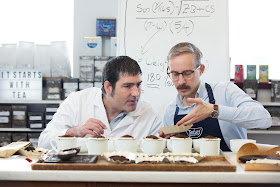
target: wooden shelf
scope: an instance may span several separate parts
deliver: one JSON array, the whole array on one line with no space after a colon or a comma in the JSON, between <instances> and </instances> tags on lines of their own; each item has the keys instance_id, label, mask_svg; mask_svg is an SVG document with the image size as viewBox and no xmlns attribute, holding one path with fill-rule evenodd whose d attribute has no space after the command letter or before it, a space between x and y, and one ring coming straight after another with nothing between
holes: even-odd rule
<instances>
[{"instance_id":1,"label":"wooden shelf","mask_svg":"<svg viewBox=\"0 0 280 187\"><path fill-rule=\"evenodd\" d=\"M278 135L279 134L280 136L280 130L265 130L259 129L261 130L247 130L247 134L274 134Z\"/></svg>"},{"instance_id":2,"label":"wooden shelf","mask_svg":"<svg viewBox=\"0 0 280 187\"><path fill-rule=\"evenodd\" d=\"M261 102L262 105L267 106L280 106L280 102Z\"/></svg>"},{"instance_id":3,"label":"wooden shelf","mask_svg":"<svg viewBox=\"0 0 280 187\"><path fill-rule=\"evenodd\" d=\"M0 100L0 104L59 104L63 102L63 100Z\"/></svg>"},{"instance_id":4,"label":"wooden shelf","mask_svg":"<svg viewBox=\"0 0 280 187\"><path fill-rule=\"evenodd\" d=\"M0 132L41 132L45 129L37 129L23 128L0 128Z\"/></svg>"}]
</instances>

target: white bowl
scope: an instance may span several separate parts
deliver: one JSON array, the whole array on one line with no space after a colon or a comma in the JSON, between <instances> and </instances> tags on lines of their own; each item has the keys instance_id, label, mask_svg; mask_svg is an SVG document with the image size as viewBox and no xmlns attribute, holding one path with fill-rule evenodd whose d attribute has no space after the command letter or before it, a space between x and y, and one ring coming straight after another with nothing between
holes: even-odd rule
<instances>
[{"instance_id":1,"label":"white bowl","mask_svg":"<svg viewBox=\"0 0 280 187\"><path fill-rule=\"evenodd\" d=\"M233 153L237 153L240 148L245 144L248 143L252 143L256 144L256 140L250 139L231 139L230 142L230 148Z\"/></svg>"}]
</instances>

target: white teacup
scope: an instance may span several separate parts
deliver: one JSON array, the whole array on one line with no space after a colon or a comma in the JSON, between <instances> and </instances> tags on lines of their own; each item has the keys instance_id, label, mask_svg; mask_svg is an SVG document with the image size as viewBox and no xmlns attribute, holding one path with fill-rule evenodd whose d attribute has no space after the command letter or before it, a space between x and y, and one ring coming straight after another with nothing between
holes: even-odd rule
<instances>
[{"instance_id":1,"label":"white teacup","mask_svg":"<svg viewBox=\"0 0 280 187\"><path fill-rule=\"evenodd\" d=\"M117 151L126 152L124 151L136 153L137 151L137 139L131 138L121 138L123 137L116 139L113 141L113 146L115 151Z\"/></svg>"},{"instance_id":2,"label":"white teacup","mask_svg":"<svg viewBox=\"0 0 280 187\"><path fill-rule=\"evenodd\" d=\"M70 149L76 147L77 147L77 138L75 137L57 137L53 139L52 138L50 143L52 147L52 150L53 148L56 152L60 152L61 150Z\"/></svg>"},{"instance_id":3,"label":"white teacup","mask_svg":"<svg viewBox=\"0 0 280 187\"><path fill-rule=\"evenodd\" d=\"M169 149L171 149L172 153L191 153L192 151L192 139L190 138L183 138L171 137L169 143L170 144Z\"/></svg>"},{"instance_id":4,"label":"white teacup","mask_svg":"<svg viewBox=\"0 0 280 187\"><path fill-rule=\"evenodd\" d=\"M200 139L192 139L193 147L196 152L200 153Z\"/></svg>"},{"instance_id":5,"label":"white teacup","mask_svg":"<svg viewBox=\"0 0 280 187\"><path fill-rule=\"evenodd\" d=\"M200 138L200 153L201 155L210 156L216 156L220 154L220 140L222 139L218 138Z\"/></svg>"},{"instance_id":6,"label":"white teacup","mask_svg":"<svg viewBox=\"0 0 280 187\"><path fill-rule=\"evenodd\" d=\"M256 140L250 139L231 139L230 142L230 148L233 153L237 153L240 148L245 144L248 143L252 143L256 144Z\"/></svg>"},{"instance_id":7,"label":"white teacup","mask_svg":"<svg viewBox=\"0 0 280 187\"><path fill-rule=\"evenodd\" d=\"M80 153L86 153L88 151L86 143L87 139L87 138L78 137L77 140L77 146L80 147Z\"/></svg>"},{"instance_id":8,"label":"white teacup","mask_svg":"<svg viewBox=\"0 0 280 187\"><path fill-rule=\"evenodd\" d=\"M146 154L150 155L154 155L158 154L163 153L163 151L165 147L165 140L161 138L157 139L148 138L144 138L140 140L139 143L141 150Z\"/></svg>"},{"instance_id":9,"label":"white teacup","mask_svg":"<svg viewBox=\"0 0 280 187\"><path fill-rule=\"evenodd\" d=\"M108 139L106 138L88 138L86 142L87 148L88 150L88 154L91 155L102 155L104 153L108 151Z\"/></svg>"}]
</instances>

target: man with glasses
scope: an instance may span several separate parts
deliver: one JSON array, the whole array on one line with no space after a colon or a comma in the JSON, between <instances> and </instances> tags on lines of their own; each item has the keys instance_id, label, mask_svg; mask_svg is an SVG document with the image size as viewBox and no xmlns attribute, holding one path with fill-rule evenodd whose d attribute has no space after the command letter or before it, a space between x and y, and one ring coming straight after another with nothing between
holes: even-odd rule
<instances>
[{"instance_id":1,"label":"man with glasses","mask_svg":"<svg viewBox=\"0 0 280 187\"><path fill-rule=\"evenodd\" d=\"M187 42L183 42L175 45L170 50L168 56L169 66L167 70L167 73L172 80L178 92L177 98L167 106L164 117L164 126L179 125L188 125L193 124L193 127L183 134L195 139L210 135L221 139L221 149L224 151L229 151L229 145L230 139L243 139L247 138L247 128L267 128L271 126L272 122L271 117L267 110L258 102L254 100L234 84L230 81L217 83L213 84L209 84L200 79L205 69L205 65L201 63L202 53L195 45ZM159 132L161 137L168 137L161 132Z\"/></svg>"}]
</instances>

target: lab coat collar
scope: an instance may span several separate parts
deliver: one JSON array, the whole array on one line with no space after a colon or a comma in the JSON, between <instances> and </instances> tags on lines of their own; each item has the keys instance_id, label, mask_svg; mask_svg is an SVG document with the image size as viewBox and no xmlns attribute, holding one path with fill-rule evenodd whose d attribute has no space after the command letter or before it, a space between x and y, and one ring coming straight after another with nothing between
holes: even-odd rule
<instances>
[{"instance_id":1,"label":"lab coat collar","mask_svg":"<svg viewBox=\"0 0 280 187\"><path fill-rule=\"evenodd\" d=\"M142 101L140 98L137 104L137 106L135 110L136 111L130 112L128 112L126 116L121 120L113 130L113 131L117 131L119 129L124 127L129 126L134 123L134 119L138 116L139 116L145 111L141 110L141 107Z\"/></svg>"},{"instance_id":2,"label":"lab coat collar","mask_svg":"<svg viewBox=\"0 0 280 187\"><path fill-rule=\"evenodd\" d=\"M135 111L129 112L128 113L119 123L113 130L114 131L122 127L132 125L134 121L134 117L136 117L141 115L145 112L142 108L141 110L141 105L143 102L143 101L140 96L139 102L138 100L137 106ZM92 102L94 103L94 107L96 107L100 110L97 110L100 112L99 116L102 116L102 119L100 119L106 126L108 131L110 131L111 132L109 124L107 115L104 104L102 98L102 92L100 89L100 92L96 94L94 101L99 101L97 102ZM102 113L104 114L101 114Z\"/></svg>"},{"instance_id":3,"label":"lab coat collar","mask_svg":"<svg viewBox=\"0 0 280 187\"><path fill-rule=\"evenodd\" d=\"M102 97L102 93L101 89L99 89L99 93L98 91L94 97L92 97L91 103L93 103L94 104L89 106L92 106L93 114L92 116L98 116L100 121L104 123L106 125L107 129L107 130L111 132L109 124L107 115L104 104L103 103Z\"/></svg>"}]
</instances>

